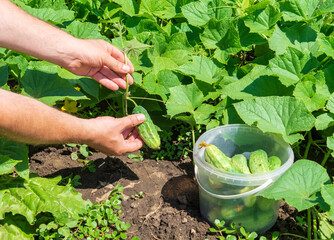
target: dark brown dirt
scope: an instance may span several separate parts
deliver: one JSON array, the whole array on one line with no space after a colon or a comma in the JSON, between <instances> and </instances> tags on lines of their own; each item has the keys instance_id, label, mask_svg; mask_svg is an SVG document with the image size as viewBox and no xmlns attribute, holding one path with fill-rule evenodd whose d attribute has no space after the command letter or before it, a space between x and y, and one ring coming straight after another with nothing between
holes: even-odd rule
<instances>
[{"instance_id":1,"label":"dark brown dirt","mask_svg":"<svg viewBox=\"0 0 334 240\"><path fill-rule=\"evenodd\" d=\"M122 203L123 220L132 224L127 234L130 238L137 235L141 240L154 239L168 240L172 239L179 240L196 239L200 240L217 238L209 231L210 226L200 215L197 183L194 179L193 166L191 159L186 159L182 161L168 161L162 160L158 161L147 159L140 162L136 162L126 156L116 157L109 157L96 151L86 160L95 160L96 172L82 171L83 163L71 160L70 154L77 149L65 146L48 146L50 147L32 148L30 152L30 171L45 177L54 177L60 175L64 177L80 175L80 184L77 188L84 198L96 202L107 199L114 186L119 182L124 188L124 199ZM289 233L303 235L302 228L295 223L296 210L283 203L280 210L278 222L264 235L271 239L272 232ZM138 194L143 191L144 198L133 198L132 195ZM297 239L299 238L283 236L279 239Z\"/></svg>"}]
</instances>

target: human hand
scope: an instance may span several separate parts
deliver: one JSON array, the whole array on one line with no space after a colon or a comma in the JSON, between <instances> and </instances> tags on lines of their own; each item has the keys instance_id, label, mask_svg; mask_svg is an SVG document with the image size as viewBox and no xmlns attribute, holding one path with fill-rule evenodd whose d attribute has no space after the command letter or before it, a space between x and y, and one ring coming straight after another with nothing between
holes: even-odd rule
<instances>
[{"instance_id":1,"label":"human hand","mask_svg":"<svg viewBox=\"0 0 334 240\"><path fill-rule=\"evenodd\" d=\"M122 118L104 117L100 117L92 119L88 119L87 122L90 135L85 143L86 144L108 155L121 155L128 152L133 152L141 148L144 144L135 126L141 123L145 120L145 115L141 114L134 114Z\"/></svg>"},{"instance_id":2,"label":"human hand","mask_svg":"<svg viewBox=\"0 0 334 240\"><path fill-rule=\"evenodd\" d=\"M118 88L126 89L126 76L128 76L128 81L130 85L133 84L133 78L129 73L133 73L134 67L128 58L125 65L125 58L123 52L114 46L103 40L85 39L75 39L76 41L70 43L76 46L70 47L71 51L66 54L68 58L61 66L77 75L91 77L104 86L112 90L118 90Z\"/></svg>"}]
</instances>

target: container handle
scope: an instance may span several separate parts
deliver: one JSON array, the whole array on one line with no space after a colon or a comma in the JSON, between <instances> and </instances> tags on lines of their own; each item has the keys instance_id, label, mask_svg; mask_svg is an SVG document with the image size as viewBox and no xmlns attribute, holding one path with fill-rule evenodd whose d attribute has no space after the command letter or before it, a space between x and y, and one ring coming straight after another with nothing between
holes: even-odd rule
<instances>
[{"instance_id":1,"label":"container handle","mask_svg":"<svg viewBox=\"0 0 334 240\"><path fill-rule=\"evenodd\" d=\"M247 192L242 193L233 195L220 195L212 193L208 191L197 181L198 185L206 192L211 195L217 198L224 199L229 199L240 198L248 196L256 193L261 191L270 185L273 181L272 179L268 179L266 182L259 186ZM195 166L195 175L197 175L197 166Z\"/></svg>"}]
</instances>

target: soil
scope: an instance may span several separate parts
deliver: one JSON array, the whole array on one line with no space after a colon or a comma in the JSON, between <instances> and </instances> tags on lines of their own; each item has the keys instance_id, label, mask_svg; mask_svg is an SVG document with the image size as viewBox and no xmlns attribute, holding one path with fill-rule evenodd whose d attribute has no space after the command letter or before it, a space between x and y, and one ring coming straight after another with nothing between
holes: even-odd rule
<instances>
[{"instance_id":1,"label":"soil","mask_svg":"<svg viewBox=\"0 0 334 240\"><path fill-rule=\"evenodd\" d=\"M154 239L169 240L192 240L217 239L209 230L210 226L201 216L199 209L198 187L193 172L194 166L190 158L179 161L162 160L158 161L149 159L137 162L124 156L116 157L109 157L99 152L94 152L86 160L95 160L96 172L91 172L87 169L82 171L84 163L72 160L70 155L78 149L66 146L48 146L39 148L33 147L30 151L30 171L49 178L60 175L63 177L81 175L77 189L84 199L88 199L95 203L107 198L115 185L119 182L124 188L124 198L122 202L123 220L132 224L127 233L130 240L134 235L144 240ZM282 202L276 224L263 235L270 239L273 232L287 233L305 236L303 230L296 222L297 211L293 208ZM136 199L130 196L143 192L144 197ZM281 240L299 238L288 236L281 236Z\"/></svg>"}]
</instances>

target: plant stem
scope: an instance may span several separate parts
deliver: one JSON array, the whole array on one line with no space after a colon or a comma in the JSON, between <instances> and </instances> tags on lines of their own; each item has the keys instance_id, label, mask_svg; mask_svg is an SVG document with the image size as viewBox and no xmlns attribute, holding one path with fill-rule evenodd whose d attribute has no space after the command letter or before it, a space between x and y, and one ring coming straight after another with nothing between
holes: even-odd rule
<instances>
[{"instance_id":1,"label":"plant stem","mask_svg":"<svg viewBox=\"0 0 334 240\"><path fill-rule=\"evenodd\" d=\"M133 99L138 99L147 100L156 101L164 103L166 103L162 100L152 98L140 97L130 97Z\"/></svg>"},{"instance_id":2,"label":"plant stem","mask_svg":"<svg viewBox=\"0 0 334 240\"><path fill-rule=\"evenodd\" d=\"M123 97L124 102L123 103L124 107L123 110L123 114L126 116L128 114L127 107L127 103L128 93L129 87L128 72L126 75L126 89L124 94ZM124 47L123 48L125 61L126 66L127 64L127 57L125 52ZM123 42L122 41L122 46L123 46Z\"/></svg>"},{"instance_id":3,"label":"plant stem","mask_svg":"<svg viewBox=\"0 0 334 240\"><path fill-rule=\"evenodd\" d=\"M305 159L307 159L310 147L313 141L312 138L311 131L309 131L308 134L308 140L307 144L303 157Z\"/></svg>"},{"instance_id":4,"label":"plant stem","mask_svg":"<svg viewBox=\"0 0 334 240\"><path fill-rule=\"evenodd\" d=\"M312 224L311 219L311 210L309 209L307 209L307 222L308 226L307 231L307 239L310 240L311 240L312 232L312 227L311 229Z\"/></svg>"},{"instance_id":5,"label":"plant stem","mask_svg":"<svg viewBox=\"0 0 334 240\"><path fill-rule=\"evenodd\" d=\"M131 101L136 107L137 105L136 103L132 98L128 97L127 97L127 100Z\"/></svg>"},{"instance_id":6,"label":"plant stem","mask_svg":"<svg viewBox=\"0 0 334 240\"><path fill-rule=\"evenodd\" d=\"M309 240L306 238L295 234L287 233L281 233L281 235L291 236L301 239Z\"/></svg>"},{"instance_id":7,"label":"plant stem","mask_svg":"<svg viewBox=\"0 0 334 240\"><path fill-rule=\"evenodd\" d=\"M192 134L193 146L194 148L195 144L195 131L193 125L192 127L192 131L191 129Z\"/></svg>"},{"instance_id":8,"label":"plant stem","mask_svg":"<svg viewBox=\"0 0 334 240\"><path fill-rule=\"evenodd\" d=\"M332 150L329 150L325 155L321 163L321 166L325 166L326 163L328 159L332 152Z\"/></svg>"},{"instance_id":9,"label":"plant stem","mask_svg":"<svg viewBox=\"0 0 334 240\"><path fill-rule=\"evenodd\" d=\"M316 212L317 216L321 218L321 221L327 225L327 226L329 230L330 228L332 235L334 232L333 230L332 232L332 229L331 231L332 227L329 223L327 218L325 217L320 213L319 213L315 207L313 207L314 212Z\"/></svg>"}]
</instances>

